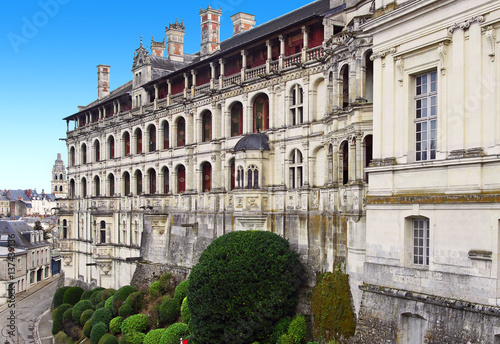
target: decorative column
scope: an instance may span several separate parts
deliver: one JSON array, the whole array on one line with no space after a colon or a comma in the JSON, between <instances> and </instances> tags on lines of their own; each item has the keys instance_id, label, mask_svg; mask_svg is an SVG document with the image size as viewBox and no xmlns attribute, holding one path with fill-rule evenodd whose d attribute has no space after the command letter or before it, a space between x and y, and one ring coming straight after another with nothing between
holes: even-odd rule
<instances>
[{"instance_id":1,"label":"decorative column","mask_svg":"<svg viewBox=\"0 0 500 344\"><path fill-rule=\"evenodd\" d=\"M221 59L219 59L220 70L219 83L219 89L222 89L223 87L223 82L225 70L224 72L224 65L225 61L222 57Z\"/></svg>"},{"instance_id":2,"label":"decorative column","mask_svg":"<svg viewBox=\"0 0 500 344\"><path fill-rule=\"evenodd\" d=\"M338 184L339 182L339 156L338 152L339 152L338 142L337 138L332 141L332 183L334 184Z\"/></svg>"},{"instance_id":3,"label":"decorative column","mask_svg":"<svg viewBox=\"0 0 500 344\"><path fill-rule=\"evenodd\" d=\"M356 137L353 135L349 137L348 144L348 169L349 181L355 181L356 179Z\"/></svg>"},{"instance_id":4,"label":"decorative column","mask_svg":"<svg viewBox=\"0 0 500 344\"><path fill-rule=\"evenodd\" d=\"M167 81L167 105L171 105L171 94L172 90L171 81L169 78Z\"/></svg>"},{"instance_id":5,"label":"decorative column","mask_svg":"<svg viewBox=\"0 0 500 344\"><path fill-rule=\"evenodd\" d=\"M154 84L154 110L158 109L157 108L158 94L158 85L156 84Z\"/></svg>"},{"instance_id":6,"label":"decorative column","mask_svg":"<svg viewBox=\"0 0 500 344\"><path fill-rule=\"evenodd\" d=\"M187 98L188 95L187 90L188 92L189 82L189 78L188 73L183 73L184 79L184 88L183 95L184 93L184 98Z\"/></svg>"},{"instance_id":7,"label":"decorative column","mask_svg":"<svg viewBox=\"0 0 500 344\"><path fill-rule=\"evenodd\" d=\"M267 40L266 41L267 54L266 65L266 73L270 73L270 67L272 59L272 46L270 41L269 39Z\"/></svg>"},{"instance_id":8,"label":"decorative column","mask_svg":"<svg viewBox=\"0 0 500 344\"><path fill-rule=\"evenodd\" d=\"M246 72L247 58L247 52L244 48L243 50L241 50L242 63L241 74L241 82L245 81Z\"/></svg>"},{"instance_id":9,"label":"decorative column","mask_svg":"<svg viewBox=\"0 0 500 344\"><path fill-rule=\"evenodd\" d=\"M212 60L212 62L210 62L211 75L210 84L210 89L214 89L216 88L216 84L215 80L216 76L216 71L215 64Z\"/></svg>"},{"instance_id":10,"label":"decorative column","mask_svg":"<svg viewBox=\"0 0 500 344\"><path fill-rule=\"evenodd\" d=\"M195 95L196 81L196 76L197 72L194 68L192 71L191 69L192 82L191 91L191 95L193 98L196 94Z\"/></svg>"},{"instance_id":11,"label":"decorative column","mask_svg":"<svg viewBox=\"0 0 500 344\"><path fill-rule=\"evenodd\" d=\"M302 63L306 62L307 60L308 41L308 37L309 29L307 26L302 26L301 30L303 35L303 40L302 59Z\"/></svg>"},{"instance_id":12,"label":"decorative column","mask_svg":"<svg viewBox=\"0 0 500 344\"><path fill-rule=\"evenodd\" d=\"M279 36L280 46L279 64L279 69L282 70L283 68L283 60L285 56L285 37L282 35Z\"/></svg>"},{"instance_id":13,"label":"decorative column","mask_svg":"<svg viewBox=\"0 0 500 344\"><path fill-rule=\"evenodd\" d=\"M361 149L363 133L359 132L357 132L355 138L355 155L356 153L355 161L355 171L356 169L355 179L356 181L364 179L363 178L363 167L364 165L362 164L363 160L363 150Z\"/></svg>"}]
</instances>

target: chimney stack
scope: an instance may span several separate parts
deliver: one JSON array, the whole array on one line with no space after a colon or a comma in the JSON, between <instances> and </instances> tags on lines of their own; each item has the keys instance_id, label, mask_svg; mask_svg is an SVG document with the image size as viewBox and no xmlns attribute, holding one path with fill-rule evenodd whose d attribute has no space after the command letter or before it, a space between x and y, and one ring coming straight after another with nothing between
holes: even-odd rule
<instances>
[{"instance_id":1,"label":"chimney stack","mask_svg":"<svg viewBox=\"0 0 500 344\"><path fill-rule=\"evenodd\" d=\"M99 100L109 95L110 91L110 66L101 64L97 66L98 70L98 100Z\"/></svg>"},{"instance_id":2,"label":"chimney stack","mask_svg":"<svg viewBox=\"0 0 500 344\"><path fill-rule=\"evenodd\" d=\"M240 12L235 14L230 17L232 22L233 22L233 36L241 32L243 32L253 28L256 22L255 19L255 15L248 14L243 12Z\"/></svg>"},{"instance_id":3,"label":"chimney stack","mask_svg":"<svg viewBox=\"0 0 500 344\"><path fill-rule=\"evenodd\" d=\"M164 57L165 43L165 37L162 42L155 42L152 36L151 45L152 55L157 56Z\"/></svg>"},{"instance_id":4,"label":"chimney stack","mask_svg":"<svg viewBox=\"0 0 500 344\"><path fill-rule=\"evenodd\" d=\"M222 13L220 9L219 10L211 8L209 4L208 9L202 10L200 8L201 26L201 47L200 52L202 56L210 55L216 51L220 50L220 17Z\"/></svg>"},{"instance_id":5,"label":"chimney stack","mask_svg":"<svg viewBox=\"0 0 500 344\"><path fill-rule=\"evenodd\" d=\"M167 45L167 57L171 60L184 62L183 49L183 43L185 31L185 26L184 28L183 21L180 24L176 18L175 24L169 23L169 27L166 27Z\"/></svg>"}]
</instances>

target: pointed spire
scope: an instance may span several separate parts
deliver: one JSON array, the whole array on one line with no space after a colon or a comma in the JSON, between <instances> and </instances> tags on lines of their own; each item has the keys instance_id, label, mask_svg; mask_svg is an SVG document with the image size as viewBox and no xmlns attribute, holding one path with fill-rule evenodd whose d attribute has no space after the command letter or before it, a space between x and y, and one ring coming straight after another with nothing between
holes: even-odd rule
<instances>
[{"instance_id":1,"label":"pointed spire","mask_svg":"<svg viewBox=\"0 0 500 344\"><path fill-rule=\"evenodd\" d=\"M140 37L140 47L143 47L142 38L142 34Z\"/></svg>"}]
</instances>

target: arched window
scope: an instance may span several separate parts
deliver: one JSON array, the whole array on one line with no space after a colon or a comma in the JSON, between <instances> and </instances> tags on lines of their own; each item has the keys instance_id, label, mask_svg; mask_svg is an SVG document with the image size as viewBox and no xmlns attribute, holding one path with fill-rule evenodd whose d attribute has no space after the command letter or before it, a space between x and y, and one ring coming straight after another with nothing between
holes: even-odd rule
<instances>
[{"instance_id":1,"label":"arched window","mask_svg":"<svg viewBox=\"0 0 500 344\"><path fill-rule=\"evenodd\" d=\"M258 178L259 178L258 171L257 167L254 165L250 165L247 171L247 188L250 189L254 188L255 189L259 187Z\"/></svg>"},{"instance_id":2,"label":"arched window","mask_svg":"<svg viewBox=\"0 0 500 344\"><path fill-rule=\"evenodd\" d=\"M94 156L95 162L99 162L100 160L100 142L97 140L95 140L94 143Z\"/></svg>"},{"instance_id":3,"label":"arched window","mask_svg":"<svg viewBox=\"0 0 500 344\"><path fill-rule=\"evenodd\" d=\"M70 162L70 166L75 166L75 148L73 147L71 147L70 150L69 158Z\"/></svg>"},{"instance_id":4,"label":"arched window","mask_svg":"<svg viewBox=\"0 0 500 344\"><path fill-rule=\"evenodd\" d=\"M182 117L180 117L177 121L177 146L180 147L184 146L185 144L185 119Z\"/></svg>"},{"instance_id":5,"label":"arched window","mask_svg":"<svg viewBox=\"0 0 500 344\"><path fill-rule=\"evenodd\" d=\"M182 165L180 165L177 169L177 193L184 193L186 189L186 182L185 177L186 179L185 167Z\"/></svg>"},{"instance_id":6,"label":"arched window","mask_svg":"<svg viewBox=\"0 0 500 344\"><path fill-rule=\"evenodd\" d=\"M341 156L342 176L342 184L346 185L349 181L349 150L348 146L349 146L347 141L344 141L341 145L341 150L342 154Z\"/></svg>"},{"instance_id":7,"label":"arched window","mask_svg":"<svg viewBox=\"0 0 500 344\"><path fill-rule=\"evenodd\" d=\"M66 219L64 219L63 222L63 237L61 238L66 239L68 238L68 224Z\"/></svg>"},{"instance_id":8,"label":"arched window","mask_svg":"<svg viewBox=\"0 0 500 344\"><path fill-rule=\"evenodd\" d=\"M341 103L343 108L347 108L349 104L349 65L344 65L341 70L341 81L342 101Z\"/></svg>"},{"instance_id":9,"label":"arched window","mask_svg":"<svg viewBox=\"0 0 500 344\"><path fill-rule=\"evenodd\" d=\"M164 121L163 126L163 149L168 149L169 147L169 123L168 121Z\"/></svg>"},{"instance_id":10,"label":"arched window","mask_svg":"<svg viewBox=\"0 0 500 344\"><path fill-rule=\"evenodd\" d=\"M373 158L373 150L372 135L368 135L364 138L365 158L365 168L368 167ZM368 173L365 172L365 181L368 182Z\"/></svg>"},{"instance_id":11,"label":"arched window","mask_svg":"<svg viewBox=\"0 0 500 344\"><path fill-rule=\"evenodd\" d=\"M164 167L162 171L163 171L163 192L164 194L168 194L169 192L169 169L166 167Z\"/></svg>"},{"instance_id":12,"label":"arched window","mask_svg":"<svg viewBox=\"0 0 500 344\"><path fill-rule=\"evenodd\" d=\"M58 191L58 187L56 185L54 189L56 189L53 191L57 192Z\"/></svg>"},{"instance_id":13,"label":"arched window","mask_svg":"<svg viewBox=\"0 0 500 344\"><path fill-rule=\"evenodd\" d=\"M238 167L237 176L237 187L240 188L244 188L244 170L242 166L240 166Z\"/></svg>"},{"instance_id":14,"label":"arched window","mask_svg":"<svg viewBox=\"0 0 500 344\"><path fill-rule=\"evenodd\" d=\"M96 175L94 178L94 193L96 197L100 196L100 180L99 176Z\"/></svg>"},{"instance_id":15,"label":"arched window","mask_svg":"<svg viewBox=\"0 0 500 344\"><path fill-rule=\"evenodd\" d=\"M370 50L366 52L365 57L365 92L364 97L367 101L368 103L372 103L373 101L373 61L369 58L372 54L372 50Z\"/></svg>"},{"instance_id":16,"label":"arched window","mask_svg":"<svg viewBox=\"0 0 500 344\"><path fill-rule=\"evenodd\" d=\"M289 187L293 189L302 187L303 183L303 161L302 154L299 149L294 149L291 153L290 157L289 176Z\"/></svg>"},{"instance_id":17,"label":"arched window","mask_svg":"<svg viewBox=\"0 0 500 344\"><path fill-rule=\"evenodd\" d=\"M123 177L123 194L126 196L130 195L130 175L128 172L124 172Z\"/></svg>"},{"instance_id":18,"label":"arched window","mask_svg":"<svg viewBox=\"0 0 500 344\"><path fill-rule=\"evenodd\" d=\"M85 177L81 179L81 193L82 197L87 197L87 182Z\"/></svg>"},{"instance_id":19,"label":"arched window","mask_svg":"<svg viewBox=\"0 0 500 344\"><path fill-rule=\"evenodd\" d=\"M111 172L108 177L109 189L109 196L114 196L115 192L115 178L113 174Z\"/></svg>"},{"instance_id":20,"label":"arched window","mask_svg":"<svg viewBox=\"0 0 500 344\"><path fill-rule=\"evenodd\" d=\"M106 243L106 223L105 221L101 221L100 224L100 243L102 244Z\"/></svg>"},{"instance_id":21,"label":"arched window","mask_svg":"<svg viewBox=\"0 0 500 344\"><path fill-rule=\"evenodd\" d=\"M60 192L64 191L63 190L63 186L60 186L59 189Z\"/></svg>"},{"instance_id":22,"label":"arched window","mask_svg":"<svg viewBox=\"0 0 500 344\"><path fill-rule=\"evenodd\" d=\"M261 94L254 100L253 115L253 131L256 132L269 129L269 100L267 94Z\"/></svg>"},{"instance_id":23,"label":"arched window","mask_svg":"<svg viewBox=\"0 0 500 344\"><path fill-rule=\"evenodd\" d=\"M110 136L108 139L108 153L109 159L113 159L115 156L115 141L113 136Z\"/></svg>"},{"instance_id":24,"label":"arched window","mask_svg":"<svg viewBox=\"0 0 500 344\"><path fill-rule=\"evenodd\" d=\"M202 142L207 142L211 140L212 138L212 115L210 111L206 111L203 113L202 120Z\"/></svg>"},{"instance_id":25,"label":"arched window","mask_svg":"<svg viewBox=\"0 0 500 344\"><path fill-rule=\"evenodd\" d=\"M235 180L236 182L235 173L236 175L235 164L235 159L231 159L230 166L230 190L234 190L236 186Z\"/></svg>"},{"instance_id":26,"label":"arched window","mask_svg":"<svg viewBox=\"0 0 500 344\"><path fill-rule=\"evenodd\" d=\"M205 192L209 192L211 191L212 171L212 167L210 163L206 162L202 164L202 191Z\"/></svg>"},{"instance_id":27,"label":"arched window","mask_svg":"<svg viewBox=\"0 0 500 344\"><path fill-rule=\"evenodd\" d=\"M142 133L141 129L137 128L135 132L136 146L136 154L142 154Z\"/></svg>"},{"instance_id":28,"label":"arched window","mask_svg":"<svg viewBox=\"0 0 500 344\"><path fill-rule=\"evenodd\" d=\"M156 192L156 171L153 169L149 169L148 174L149 190L149 194L155 194Z\"/></svg>"},{"instance_id":29,"label":"arched window","mask_svg":"<svg viewBox=\"0 0 500 344\"><path fill-rule=\"evenodd\" d=\"M56 173L54 178L55 178L56 181L58 178L57 174Z\"/></svg>"},{"instance_id":30,"label":"arched window","mask_svg":"<svg viewBox=\"0 0 500 344\"><path fill-rule=\"evenodd\" d=\"M149 152L152 152L156 150L156 128L154 125L150 125L148 128L149 144Z\"/></svg>"},{"instance_id":31,"label":"arched window","mask_svg":"<svg viewBox=\"0 0 500 344\"><path fill-rule=\"evenodd\" d=\"M303 91L300 85L294 85L291 91L290 105L291 123L293 125L295 125L303 123Z\"/></svg>"},{"instance_id":32,"label":"arched window","mask_svg":"<svg viewBox=\"0 0 500 344\"><path fill-rule=\"evenodd\" d=\"M142 177L142 173L140 170L136 170L135 174L136 184L136 194L141 196L143 188L142 185L143 182Z\"/></svg>"},{"instance_id":33,"label":"arched window","mask_svg":"<svg viewBox=\"0 0 500 344\"><path fill-rule=\"evenodd\" d=\"M124 156L129 156L130 154L130 134L127 132L126 131L123 135L122 139L123 143L123 148Z\"/></svg>"},{"instance_id":34,"label":"arched window","mask_svg":"<svg viewBox=\"0 0 500 344\"><path fill-rule=\"evenodd\" d=\"M243 108L241 103L237 101L231 108L231 135L232 137L242 135L243 133Z\"/></svg>"},{"instance_id":35,"label":"arched window","mask_svg":"<svg viewBox=\"0 0 500 344\"><path fill-rule=\"evenodd\" d=\"M75 183L74 179L71 179L70 184L69 196L70 198L74 198L75 196Z\"/></svg>"},{"instance_id":36,"label":"arched window","mask_svg":"<svg viewBox=\"0 0 500 344\"><path fill-rule=\"evenodd\" d=\"M60 178L58 179L63 180L63 174L60 174Z\"/></svg>"},{"instance_id":37,"label":"arched window","mask_svg":"<svg viewBox=\"0 0 500 344\"><path fill-rule=\"evenodd\" d=\"M83 145L82 143L81 150L81 158L82 164L86 164L87 162L87 148L85 142Z\"/></svg>"}]
</instances>

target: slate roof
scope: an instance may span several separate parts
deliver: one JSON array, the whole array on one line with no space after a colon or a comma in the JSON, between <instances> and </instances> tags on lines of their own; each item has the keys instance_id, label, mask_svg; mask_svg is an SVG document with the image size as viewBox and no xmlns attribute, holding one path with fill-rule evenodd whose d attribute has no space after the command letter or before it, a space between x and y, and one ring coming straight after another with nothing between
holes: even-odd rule
<instances>
[{"instance_id":1,"label":"slate roof","mask_svg":"<svg viewBox=\"0 0 500 344\"><path fill-rule=\"evenodd\" d=\"M256 133L252 134L246 135L237 142L233 150L235 152L239 151L254 150L263 150L270 151L269 143L268 145L269 140L268 136L264 133Z\"/></svg>"},{"instance_id":2,"label":"slate roof","mask_svg":"<svg viewBox=\"0 0 500 344\"><path fill-rule=\"evenodd\" d=\"M28 249L51 245L47 242L43 241L36 243L32 243L22 234L30 234L34 232L33 228L29 226L26 222L22 221L0 221L0 234L15 234L15 243L14 247L18 247Z\"/></svg>"}]
</instances>

